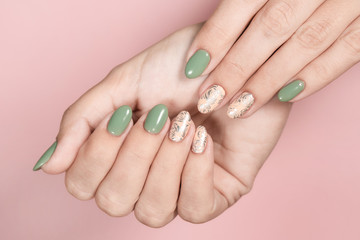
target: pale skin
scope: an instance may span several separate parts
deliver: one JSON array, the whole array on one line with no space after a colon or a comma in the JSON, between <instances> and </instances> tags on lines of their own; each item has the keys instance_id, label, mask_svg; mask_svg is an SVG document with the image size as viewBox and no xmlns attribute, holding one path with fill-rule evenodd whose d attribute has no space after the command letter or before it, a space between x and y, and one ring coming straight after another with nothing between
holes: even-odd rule
<instances>
[{"instance_id":1,"label":"pale skin","mask_svg":"<svg viewBox=\"0 0 360 240\"><path fill-rule=\"evenodd\" d=\"M323 88L354 65L360 61L360 0L223 0L212 16L205 24L195 38L187 54L187 60L199 49L206 50L212 58L202 75L210 74L199 89L198 97L214 84L222 86L226 93L222 102L214 110L220 109L225 105L232 102L243 92L251 93L255 99L251 107L241 118L249 117L257 111L273 97L282 87L295 80L303 80L305 87L302 92L289 101L293 102L301 100Z\"/></svg>"},{"instance_id":2,"label":"pale skin","mask_svg":"<svg viewBox=\"0 0 360 240\"><path fill-rule=\"evenodd\" d=\"M56 174L66 171L65 182L67 190L75 197L82 200L94 198L100 209L112 216L125 216L133 211L139 221L151 227L160 227L165 225L178 215L185 220L194 223L206 222L220 214L251 190L257 173L271 152L279 138L291 108L291 103L281 103L275 97L248 119L237 121L224 117L226 106L212 114L207 115L199 114L196 108L197 91L203 79L188 80L183 73L187 50L201 26L197 25L181 30L161 41L132 59L114 68L105 79L88 91L69 107L63 116L57 138L58 144L54 153L48 162L41 167L43 171L50 174ZM123 134L117 137L110 134L105 130L112 112L124 104L132 107L135 117ZM150 134L144 130L143 123L148 111L159 102L168 106L170 117L159 134ZM188 133L181 142L175 143L169 139L168 134L172 119L182 110L190 111L192 119ZM201 125L206 127L209 134L207 144L203 154L194 154L190 149L196 126Z\"/></svg>"}]
</instances>

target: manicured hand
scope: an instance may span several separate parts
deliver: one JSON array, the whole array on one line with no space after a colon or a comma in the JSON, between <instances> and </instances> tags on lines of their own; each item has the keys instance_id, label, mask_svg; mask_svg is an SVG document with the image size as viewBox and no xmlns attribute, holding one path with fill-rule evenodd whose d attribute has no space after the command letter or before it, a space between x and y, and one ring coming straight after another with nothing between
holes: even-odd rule
<instances>
[{"instance_id":1,"label":"manicured hand","mask_svg":"<svg viewBox=\"0 0 360 240\"><path fill-rule=\"evenodd\" d=\"M202 28L195 38L188 52L188 61L185 71L187 77L192 78L211 73L199 90L199 99L198 107L200 112L207 113L220 108L230 101L227 113L230 118L238 118L250 116L264 105L278 92L278 100L285 102L289 101L293 102L304 98L324 87L360 60L360 0L223 0L215 12Z\"/></svg>"},{"instance_id":2,"label":"manicured hand","mask_svg":"<svg viewBox=\"0 0 360 240\"><path fill-rule=\"evenodd\" d=\"M84 200L94 197L99 207L111 216L123 216L133 211L138 220L149 226L159 227L168 223L178 214L185 220L196 223L207 221L217 216L250 190L257 173L277 142L286 121L290 108L290 104L283 104L276 101L271 101L250 118L239 122L224 117L225 108L211 115L205 115L198 113L196 105L197 99L197 90L203 79L189 80L182 73L186 50L201 26L197 25L179 31L146 50L127 62L117 67L102 81L84 94L73 104L64 113L56 143L50 148L35 166L35 170L40 168L47 173L54 174L66 171L66 186L69 192L77 198ZM180 119L175 117L183 110L187 110L192 116L187 133L183 136L172 130L179 128L172 124ZM205 137L194 129L201 124L212 135L207 137L207 143L204 142ZM175 120L171 123L167 116Z\"/></svg>"}]
</instances>

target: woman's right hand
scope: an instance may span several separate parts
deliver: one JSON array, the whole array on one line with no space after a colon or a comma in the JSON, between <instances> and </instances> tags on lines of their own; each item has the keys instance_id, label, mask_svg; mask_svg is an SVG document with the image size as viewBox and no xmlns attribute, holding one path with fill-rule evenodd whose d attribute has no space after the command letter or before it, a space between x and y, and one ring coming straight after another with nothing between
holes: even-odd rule
<instances>
[{"instance_id":1,"label":"woman's right hand","mask_svg":"<svg viewBox=\"0 0 360 240\"><path fill-rule=\"evenodd\" d=\"M149 226L159 227L168 223L178 214L185 220L196 223L207 221L217 216L250 190L257 173L275 145L285 124L291 104L271 101L250 118L238 121L226 118L223 113L227 109L222 109L210 115L199 114L197 110L197 91L204 78L189 80L183 76L184 62L186 51L201 26L197 25L181 30L166 38L127 62L114 68L105 79L85 93L64 112L57 138L57 145L48 162L41 167L44 172L54 174L66 171L66 185L69 192L77 198L85 200L95 197L100 208L109 214L115 216L123 216L134 210L138 220ZM115 140L110 137L102 138L97 134L106 128L107 120L119 106L128 105L134 110L134 124L144 120L140 117L158 103L165 104L169 110L169 116L173 117L183 110L189 111L195 124L205 126L212 137L214 144L210 139L205 152L197 156L204 161L189 161L176 165L160 165L163 172L175 172L175 174L163 176L142 170L156 165L156 161L141 161L144 145L129 150L128 156L138 156L139 166L115 172L111 167L116 165L116 155L119 150L110 146L120 147L123 140ZM166 135L165 131L157 140L158 147ZM78 165L79 154L83 156L84 164ZM114 183L121 187L114 191L110 188ZM157 176L156 181L149 181L149 175ZM138 181L121 181L125 175L127 179L137 179ZM103 201L110 198L118 201ZM168 155L169 159L173 159L175 155ZM103 171L106 164L108 171ZM181 180L181 191L178 197ZM109 181L108 176L114 176ZM139 140L134 138L134 142Z\"/></svg>"}]
</instances>

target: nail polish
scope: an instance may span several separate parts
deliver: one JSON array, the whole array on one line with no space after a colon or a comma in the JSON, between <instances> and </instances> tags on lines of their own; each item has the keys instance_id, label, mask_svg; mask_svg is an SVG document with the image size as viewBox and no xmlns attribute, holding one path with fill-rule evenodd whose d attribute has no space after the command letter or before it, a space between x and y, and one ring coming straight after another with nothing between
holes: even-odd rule
<instances>
[{"instance_id":1,"label":"nail polish","mask_svg":"<svg viewBox=\"0 0 360 240\"><path fill-rule=\"evenodd\" d=\"M197 127L193 141L192 146L192 151L195 153L202 153L205 149L207 141L207 132L205 127L200 125L200 126Z\"/></svg>"},{"instance_id":2,"label":"nail polish","mask_svg":"<svg viewBox=\"0 0 360 240\"><path fill-rule=\"evenodd\" d=\"M132 110L130 106L125 105L120 107L113 113L113 114L110 119L107 128L108 132L116 136L120 136L124 131L126 129L132 118Z\"/></svg>"},{"instance_id":3,"label":"nail polish","mask_svg":"<svg viewBox=\"0 0 360 240\"><path fill-rule=\"evenodd\" d=\"M159 105L154 106L148 114L146 118L144 126L145 130L149 132L149 133L156 134L160 132L164 126L167 120L168 116L168 110L166 106L162 104L157 104Z\"/></svg>"},{"instance_id":4,"label":"nail polish","mask_svg":"<svg viewBox=\"0 0 360 240\"><path fill-rule=\"evenodd\" d=\"M252 94L247 92L243 92L238 98L230 104L227 111L227 115L231 118L236 119L234 118L238 118L244 115L250 108L254 102L255 99L254 98Z\"/></svg>"},{"instance_id":5,"label":"nail polish","mask_svg":"<svg viewBox=\"0 0 360 240\"><path fill-rule=\"evenodd\" d=\"M225 90L219 85L213 85L205 91L203 95L200 98L197 105L199 112L204 113L208 113L212 111L219 105L220 105L223 100L225 96Z\"/></svg>"},{"instance_id":6,"label":"nail polish","mask_svg":"<svg viewBox=\"0 0 360 240\"><path fill-rule=\"evenodd\" d=\"M282 88L278 93L278 99L283 102L286 102L291 100L304 90L305 86L305 82L301 80L295 80Z\"/></svg>"},{"instance_id":7,"label":"nail polish","mask_svg":"<svg viewBox=\"0 0 360 240\"><path fill-rule=\"evenodd\" d=\"M208 52L204 50L197 50L188 61L185 68L185 73L186 77L191 79L199 77L204 71L208 65L210 61L210 56Z\"/></svg>"},{"instance_id":8,"label":"nail polish","mask_svg":"<svg viewBox=\"0 0 360 240\"><path fill-rule=\"evenodd\" d=\"M169 132L169 139L175 142L179 142L183 140L185 137L190 127L191 117L188 111L183 111L179 113L173 121L171 128Z\"/></svg>"},{"instance_id":9,"label":"nail polish","mask_svg":"<svg viewBox=\"0 0 360 240\"><path fill-rule=\"evenodd\" d=\"M47 162L48 162L55 150L57 146L57 141L55 141L47 150L40 158L37 162L33 168L33 171L37 171L38 170Z\"/></svg>"}]
</instances>

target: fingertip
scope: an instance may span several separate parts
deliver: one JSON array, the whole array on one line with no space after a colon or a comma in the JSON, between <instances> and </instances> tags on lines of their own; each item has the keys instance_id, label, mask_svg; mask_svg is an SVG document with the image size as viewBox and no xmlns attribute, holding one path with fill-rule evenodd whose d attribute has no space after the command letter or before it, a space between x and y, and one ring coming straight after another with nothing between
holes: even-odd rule
<instances>
[{"instance_id":1,"label":"fingertip","mask_svg":"<svg viewBox=\"0 0 360 240\"><path fill-rule=\"evenodd\" d=\"M70 126L65 127L61 128L57 137L57 142L56 149L51 156L48 161L41 166L41 168L45 173L52 174L59 174L65 171L70 167L76 156L81 146L87 139L91 132L89 126L86 121L78 121L77 123Z\"/></svg>"},{"instance_id":2,"label":"fingertip","mask_svg":"<svg viewBox=\"0 0 360 240\"><path fill-rule=\"evenodd\" d=\"M63 146L62 142L55 141L57 142L56 150L55 148L52 156L49 157L48 161L47 161L41 166L41 170L46 173L52 175L59 174L65 171L68 167L65 161L60 161L59 157L61 157L61 153L59 152L63 151Z\"/></svg>"},{"instance_id":3,"label":"fingertip","mask_svg":"<svg viewBox=\"0 0 360 240\"><path fill-rule=\"evenodd\" d=\"M208 67L209 64L211 59L210 54L207 50L201 49L197 49L187 61L185 69L185 74L187 78L192 79L196 78L201 76Z\"/></svg>"},{"instance_id":4,"label":"fingertip","mask_svg":"<svg viewBox=\"0 0 360 240\"><path fill-rule=\"evenodd\" d=\"M197 154L201 154L206 150L208 141L208 135L207 131L205 127L201 125L199 125L196 129L196 131L193 139L192 148L192 153Z\"/></svg>"},{"instance_id":5,"label":"fingertip","mask_svg":"<svg viewBox=\"0 0 360 240\"><path fill-rule=\"evenodd\" d=\"M55 141L44 153L39 159L36 163L33 168L33 171L37 171L39 170L49 161L53 154L56 149L57 145L57 141Z\"/></svg>"}]
</instances>

